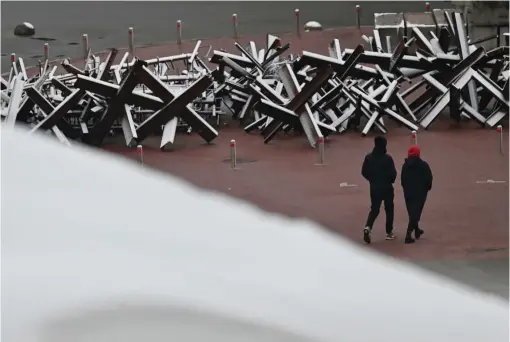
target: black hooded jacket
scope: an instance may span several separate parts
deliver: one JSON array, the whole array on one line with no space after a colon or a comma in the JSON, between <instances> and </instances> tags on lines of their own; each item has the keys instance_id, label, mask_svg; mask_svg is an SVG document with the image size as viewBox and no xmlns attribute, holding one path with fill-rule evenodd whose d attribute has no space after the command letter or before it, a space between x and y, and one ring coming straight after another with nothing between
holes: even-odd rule
<instances>
[{"instance_id":1,"label":"black hooded jacket","mask_svg":"<svg viewBox=\"0 0 510 342\"><path fill-rule=\"evenodd\" d=\"M431 190L433 178L431 170L427 162L418 157L408 157L405 161L402 167L401 176L401 182L404 192L405 197L408 198L421 197L426 195L429 190Z\"/></svg>"},{"instance_id":2,"label":"black hooded jacket","mask_svg":"<svg viewBox=\"0 0 510 342\"><path fill-rule=\"evenodd\" d=\"M375 190L382 190L392 188L396 178L397 174L392 157L386 153L386 139L383 137L377 137L375 140L375 146L372 152L365 157L362 167L362 176L369 181L371 188Z\"/></svg>"}]
</instances>

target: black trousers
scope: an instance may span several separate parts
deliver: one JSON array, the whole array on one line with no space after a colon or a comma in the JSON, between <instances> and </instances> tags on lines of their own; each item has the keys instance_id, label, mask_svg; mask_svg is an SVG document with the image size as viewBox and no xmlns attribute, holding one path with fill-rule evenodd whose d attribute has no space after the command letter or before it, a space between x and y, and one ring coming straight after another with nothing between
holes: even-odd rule
<instances>
[{"instance_id":1,"label":"black trousers","mask_svg":"<svg viewBox=\"0 0 510 342\"><path fill-rule=\"evenodd\" d=\"M370 192L371 204L371 208L367 219L366 226L372 228L374 223L376 219L379 214L382 202L384 202L384 206L386 215L386 233L392 233L393 229L394 215L394 191L393 187L385 188L384 189L376 188L371 187Z\"/></svg>"},{"instance_id":2,"label":"black trousers","mask_svg":"<svg viewBox=\"0 0 510 342\"><path fill-rule=\"evenodd\" d=\"M415 231L419 230L419 223L421 216L427 197L427 193L424 194L406 195L405 196L406 207L408 212L409 220L407 231L408 235Z\"/></svg>"}]
</instances>

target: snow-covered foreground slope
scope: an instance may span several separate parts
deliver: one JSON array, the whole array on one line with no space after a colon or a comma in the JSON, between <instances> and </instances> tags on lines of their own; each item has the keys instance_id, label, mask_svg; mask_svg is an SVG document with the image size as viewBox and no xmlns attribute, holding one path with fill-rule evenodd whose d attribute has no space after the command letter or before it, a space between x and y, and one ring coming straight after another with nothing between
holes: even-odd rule
<instances>
[{"instance_id":1,"label":"snow-covered foreground slope","mask_svg":"<svg viewBox=\"0 0 510 342\"><path fill-rule=\"evenodd\" d=\"M64 148L51 139L3 129L1 139L2 313L2 342L192 341L223 342L267 341L404 342L453 342L508 341L508 303L501 299L478 293L350 243L309 222L295 221L265 213L249 205L221 195L201 191L173 178L99 151L78 147Z\"/></svg>"}]
</instances>

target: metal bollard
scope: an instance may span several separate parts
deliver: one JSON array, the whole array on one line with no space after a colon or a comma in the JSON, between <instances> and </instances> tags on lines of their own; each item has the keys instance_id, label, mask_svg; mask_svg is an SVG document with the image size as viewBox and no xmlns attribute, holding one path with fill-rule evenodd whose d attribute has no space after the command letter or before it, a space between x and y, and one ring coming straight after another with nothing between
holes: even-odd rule
<instances>
[{"instance_id":1,"label":"metal bollard","mask_svg":"<svg viewBox=\"0 0 510 342\"><path fill-rule=\"evenodd\" d=\"M12 80L13 82L13 77L17 76L18 74L18 72L16 62L16 55L17 54L13 53L11 55L11 72L9 73L9 77L8 84L11 84Z\"/></svg>"},{"instance_id":2,"label":"metal bollard","mask_svg":"<svg viewBox=\"0 0 510 342\"><path fill-rule=\"evenodd\" d=\"M230 145L231 164L231 168L234 169L236 168L237 162L236 145L236 144L235 140L231 140Z\"/></svg>"},{"instance_id":3,"label":"metal bollard","mask_svg":"<svg viewBox=\"0 0 510 342\"><path fill-rule=\"evenodd\" d=\"M144 165L143 160L143 149L142 145L138 145L137 148L137 152L139 161L142 166Z\"/></svg>"},{"instance_id":4,"label":"metal bollard","mask_svg":"<svg viewBox=\"0 0 510 342\"><path fill-rule=\"evenodd\" d=\"M129 51L130 55L134 57L135 56L134 43L134 31L132 27L131 26L128 30L129 38Z\"/></svg>"},{"instance_id":5,"label":"metal bollard","mask_svg":"<svg viewBox=\"0 0 510 342\"><path fill-rule=\"evenodd\" d=\"M318 158L318 165L323 165L324 163L324 139L325 138L321 137L317 140Z\"/></svg>"},{"instance_id":6,"label":"metal bollard","mask_svg":"<svg viewBox=\"0 0 510 342\"><path fill-rule=\"evenodd\" d=\"M234 34L234 38L238 38L238 29L237 14L234 13L232 16L233 26Z\"/></svg>"},{"instance_id":7,"label":"metal bollard","mask_svg":"<svg viewBox=\"0 0 510 342\"><path fill-rule=\"evenodd\" d=\"M88 56L89 46L88 34L84 34L82 35L83 51L83 56L85 60L86 60Z\"/></svg>"},{"instance_id":8,"label":"metal bollard","mask_svg":"<svg viewBox=\"0 0 510 342\"><path fill-rule=\"evenodd\" d=\"M500 154L503 154L503 130L502 125L498 125L496 130L499 136L499 146Z\"/></svg>"},{"instance_id":9,"label":"metal bollard","mask_svg":"<svg viewBox=\"0 0 510 342\"><path fill-rule=\"evenodd\" d=\"M361 22L360 21L360 5L356 5L356 20L357 28L360 29Z\"/></svg>"},{"instance_id":10,"label":"metal bollard","mask_svg":"<svg viewBox=\"0 0 510 342\"><path fill-rule=\"evenodd\" d=\"M49 60L49 45L50 44L46 43L44 45L44 61Z\"/></svg>"},{"instance_id":11,"label":"metal bollard","mask_svg":"<svg viewBox=\"0 0 510 342\"><path fill-rule=\"evenodd\" d=\"M177 41L179 45L182 44L182 24L181 20L177 20Z\"/></svg>"},{"instance_id":12,"label":"metal bollard","mask_svg":"<svg viewBox=\"0 0 510 342\"><path fill-rule=\"evenodd\" d=\"M297 36L300 37L300 11L299 9L295 9L296 24L296 28Z\"/></svg>"},{"instance_id":13,"label":"metal bollard","mask_svg":"<svg viewBox=\"0 0 510 342\"><path fill-rule=\"evenodd\" d=\"M425 8L426 12L430 12L431 8L430 3L428 2L425 3Z\"/></svg>"},{"instance_id":14,"label":"metal bollard","mask_svg":"<svg viewBox=\"0 0 510 342\"><path fill-rule=\"evenodd\" d=\"M411 133L411 136L413 141L413 145L418 145L417 132L413 130Z\"/></svg>"}]
</instances>

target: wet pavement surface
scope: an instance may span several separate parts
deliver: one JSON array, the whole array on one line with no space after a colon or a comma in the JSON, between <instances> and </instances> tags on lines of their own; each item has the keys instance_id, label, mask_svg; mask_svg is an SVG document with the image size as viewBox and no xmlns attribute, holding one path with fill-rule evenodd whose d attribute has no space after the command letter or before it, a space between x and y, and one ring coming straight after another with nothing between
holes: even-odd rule
<instances>
[{"instance_id":1,"label":"wet pavement surface","mask_svg":"<svg viewBox=\"0 0 510 342\"><path fill-rule=\"evenodd\" d=\"M133 26L135 33L135 44L138 46L160 44L177 40L176 20L182 20L182 39L194 39L215 38L233 35L232 13L238 14L238 35L262 35L268 33L281 33L295 30L296 22L294 11L297 6L300 10L300 21L302 25L311 20L319 21L324 28L356 26L355 6L358 2L347 1L337 2L304 1L296 2L274 2L244 1L240 2L142 1L120 2L116 1L1 1L1 31L2 73L9 70L10 53L15 53L24 59L26 65L35 65L43 56L43 44L48 41L50 48L50 59L69 57L74 58L83 56L81 42L82 34L87 33L93 53L116 47L128 47L128 28ZM373 14L379 12L424 11L425 2L416 2L364 1L359 3L361 7L360 18L362 25L373 25ZM27 38L14 36L14 26L26 21L34 24L36 31L35 37ZM433 8L451 7L447 2L431 2Z\"/></svg>"},{"instance_id":2,"label":"wet pavement surface","mask_svg":"<svg viewBox=\"0 0 510 342\"><path fill-rule=\"evenodd\" d=\"M509 258L501 258L503 259L483 260L466 260L444 261L437 261L415 262L417 265L446 277L488 293L491 293L509 300Z\"/></svg>"}]
</instances>

